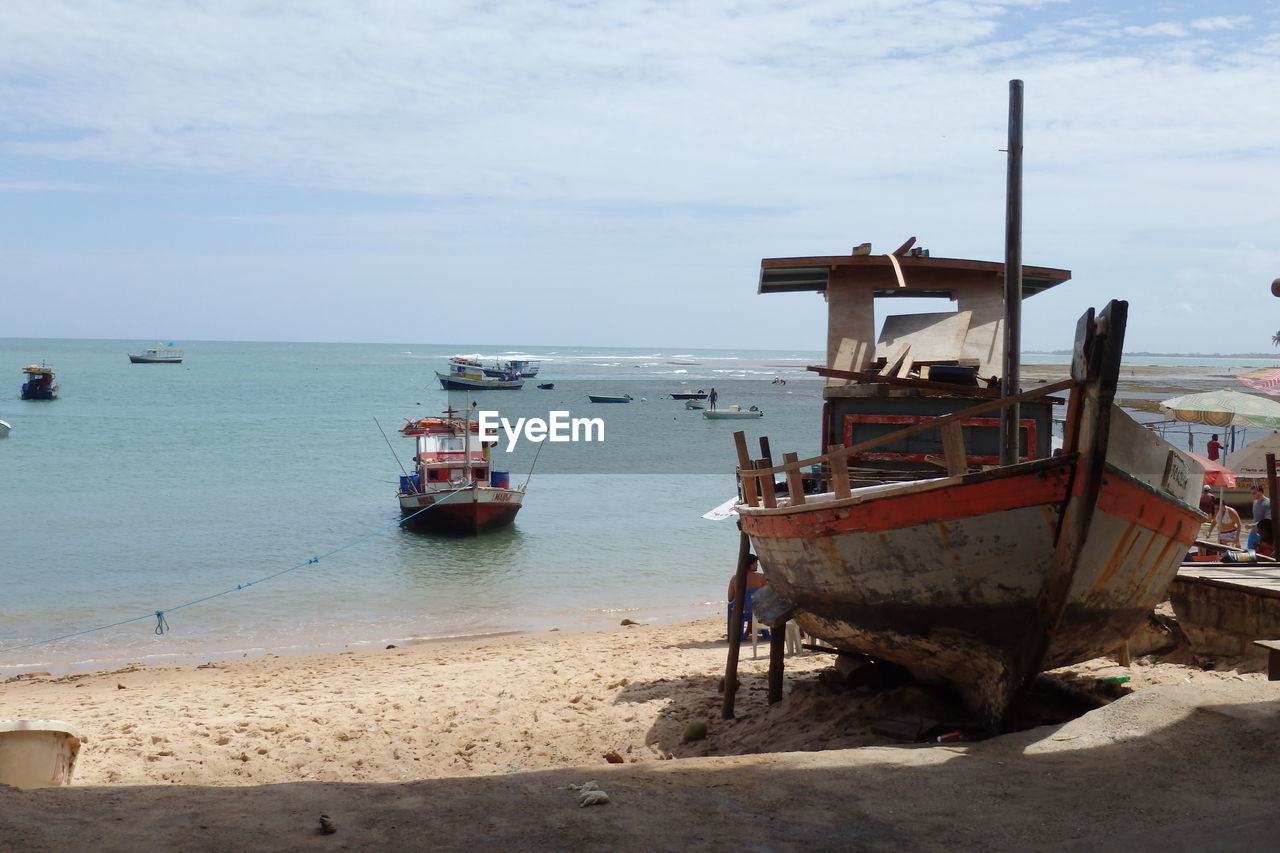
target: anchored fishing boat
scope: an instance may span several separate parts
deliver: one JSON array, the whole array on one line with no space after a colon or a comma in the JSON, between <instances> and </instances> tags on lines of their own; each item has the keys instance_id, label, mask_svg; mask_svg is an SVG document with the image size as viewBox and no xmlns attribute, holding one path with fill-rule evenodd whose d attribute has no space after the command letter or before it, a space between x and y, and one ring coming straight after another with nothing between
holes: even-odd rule
<instances>
[{"instance_id":1,"label":"anchored fishing boat","mask_svg":"<svg viewBox=\"0 0 1280 853\"><path fill-rule=\"evenodd\" d=\"M540 369L540 363L528 360L513 359L483 368L485 375L494 378L504 378L509 374L513 373L522 378L535 378Z\"/></svg>"},{"instance_id":2,"label":"anchored fishing boat","mask_svg":"<svg viewBox=\"0 0 1280 853\"><path fill-rule=\"evenodd\" d=\"M463 534L476 534L511 524L521 507L525 490L510 486L510 473L492 470L489 457L490 442L482 441L477 422L451 416L455 413L451 410L442 417L409 420L401 430L402 435L415 439L413 472L402 475L397 496L406 527Z\"/></svg>"},{"instance_id":3,"label":"anchored fishing boat","mask_svg":"<svg viewBox=\"0 0 1280 853\"><path fill-rule=\"evenodd\" d=\"M129 354L130 362L135 364L146 363L180 364L184 357L184 351L176 347L170 342L166 344L156 343L153 347L147 348L136 354Z\"/></svg>"},{"instance_id":4,"label":"anchored fishing boat","mask_svg":"<svg viewBox=\"0 0 1280 853\"><path fill-rule=\"evenodd\" d=\"M708 397L707 393L700 390L696 392L674 392L669 395L673 400L702 400Z\"/></svg>"},{"instance_id":5,"label":"anchored fishing boat","mask_svg":"<svg viewBox=\"0 0 1280 853\"><path fill-rule=\"evenodd\" d=\"M588 395L588 398L591 403L603 403L607 404L630 403L633 399L631 395L625 394L623 395Z\"/></svg>"},{"instance_id":6,"label":"anchored fishing boat","mask_svg":"<svg viewBox=\"0 0 1280 853\"><path fill-rule=\"evenodd\" d=\"M39 365L33 364L27 366L22 370L26 380L21 388L21 399L28 400L52 400L58 397L60 386L55 380L54 370L42 361Z\"/></svg>"},{"instance_id":7,"label":"anchored fishing boat","mask_svg":"<svg viewBox=\"0 0 1280 853\"><path fill-rule=\"evenodd\" d=\"M507 371L494 378L487 375L487 371L480 362L463 357L455 357L449 361L449 373L435 372L444 390L517 390L523 387L524 381L515 371Z\"/></svg>"},{"instance_id":8,"label":"anchored fishing boat","mask_svg":"<svg viewBox=\"0 0 1280 853\"><path fill-rule=\"evenodd\" d=\"M822 427L824 454L815 458L750 459L742 432L735 434L744 501L736 509L773 589L802 630L845 650L900 664L922 679L950 682L985 725L998 730L1016 693L1040 671L1111 653L1121 647L1165 593L1204 518L1196 504L1201 478L1193 461L1113 405L1128 305L1114 300L1095 317L1092 309L1079 320L1071 379L1002 397L993 377L1001 352L1004 264L907 254L915 238L895 253L763 260L760 291L824 290L829 304L828 365L809 368L828 378ZM876 297L948 296L960 303L957 313L888 316L878 341L871 335L872 301ZM1070 278L1066 270L1022 267L1021 292L1030 296ZM1071 391L1063 450L1050 452L1052 393ZM820 494L805 494L800 472L813 464L822 467ZM774 476L786 477L787 496L779 496ZM933 365L972 368L937 375Z\"/></svg>"}]
</instances>

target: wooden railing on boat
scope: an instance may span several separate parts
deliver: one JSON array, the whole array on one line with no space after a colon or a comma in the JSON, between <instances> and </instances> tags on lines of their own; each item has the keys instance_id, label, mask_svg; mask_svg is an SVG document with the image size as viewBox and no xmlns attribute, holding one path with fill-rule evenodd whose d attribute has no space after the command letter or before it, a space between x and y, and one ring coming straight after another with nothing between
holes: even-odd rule
<instances>
[{"instance_id":1,"label":"wooden railing on boat","mask_svg":"<svg viewBox=\"0 0 1280 853\"><path fill-rule=\"evenodd\" d=\"M776 474L785 474L791 506L799 506L805 503L801 470L816 464L829 471L831 489L838 500L852 496L848 464L849 458L875 447L925 432L939 431L941 435L947 476L959 476L967 471L966 452L962 432L961 421L984 413L1043 398L1076 385L1076 379L1065 379L1035 389L981 403L961 411L935 418L852 445L831 445L823 455L798 460L796 452L783 454L783 464L775 466L767 451L762 458L752 459L746 445L745 433L738 431L734 435L744 501L750 507L777 508ZM824 371L819 373L844 374L848 371Z\"/></svg>"}]
</instances>

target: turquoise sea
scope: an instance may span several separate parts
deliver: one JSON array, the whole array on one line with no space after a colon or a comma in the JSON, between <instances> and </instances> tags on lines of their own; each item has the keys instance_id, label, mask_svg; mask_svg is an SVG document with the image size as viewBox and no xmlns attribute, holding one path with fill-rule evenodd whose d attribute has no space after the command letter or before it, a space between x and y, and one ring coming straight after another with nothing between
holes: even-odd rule
<instances>
[{"instance_id":1,"label":"turquoise sea","mask_svg":"<svg viewBox=\"0 0 1280 853\"><path fill-rule=\"evenodd\" d=\"M356 647L525 630L611 626L622 620L671 621L719 614L738 546L735 525L700 518L734 493L732 432L744 428L755 454L759 435L768 435L775 458L791 449L805 456L819 452L820 383L801 368L822 361L818 352L388 344L180 342L188 357L182 365L130 365L126 356L149 341L0 339L10 390L0 390L0 418L12 424L12 436L0 441L0 534L4 557L0 564L0 677L28 670L74 671L135 661L188 663L242 655ZM511 417L547 417L552 410L605 419L603 443L541 445L525 443L493 465L530 484L525 504L513 527L477 538L456 538L401 530L394 492L411 443L395 432L405 421L469 403ZM493 360L521 356L541 361L542 371L520 391L447 395L433 377L457 353ZM708 421L668 396L672 391L716 388L722 405L758 406L766 412L761 421ZM63 395L50 403L18 400L22 366L42 359L56 368ZM591 405L587 393L633 395L630 405ZM1267 363L1223 359L1223 371ZM1027 362L1062 363L1064 357L1027 355ZM1176 359L1138 358L1136 364L1180 362Z\"/></svg>"},{"instance_id":2,"label":"turquoise sea","mask_svg":"<svg viewBox=\"0 0 1280 853\"><path fill-rule=\"evenodd\" d=\"M187 356L182 365L132 365L125 356L150 342L0 339L0 365L9 365L9 392L0 392L0 418L12 424L11 436L0 441L0 521L5 558L0 565L0 676L28 670L69 671L132 661L195 662L235 655L348 647L521 630L615 625L622 619L671 621L718 613L737 550L736 526L699 517L735 494L732 431L745 427L755 449L761 432L770 435L776 452L817 453L821 385L798 368L821 360L817 353L359 344L180 342ZM400 529L395 484L413 443L395 432L406 421L467 403L440 390L434 375L456 353L492 360L519 352L541 361L542 373L519 392L477 392L470 402L515 416L547 416L553 409L606 420L603 443L546 445L533 470L526 501L513 528L466 540ZM759 422L711 422L666 396L673 390L717 387L721 405L757 405L767 413ZM19 401L22 366L42 359L56 368L62 397L50 402ZM537 446L526 442L499 462L518 484L528 478ZM626 405L589 405L585 394L630 393L637 401ZM157 635L155 611L163 611L168 630ZM555 391L536 390L538 382L555 382Z\"/></svg>"}]
</instances>

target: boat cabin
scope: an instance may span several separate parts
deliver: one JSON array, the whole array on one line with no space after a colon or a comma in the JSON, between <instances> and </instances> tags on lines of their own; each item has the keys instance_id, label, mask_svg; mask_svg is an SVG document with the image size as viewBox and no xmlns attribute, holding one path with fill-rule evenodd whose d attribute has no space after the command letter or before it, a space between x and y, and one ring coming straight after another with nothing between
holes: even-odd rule
<instances>
[{"instance_id":1,"label":"boat cabin","mask_svg":"<svg viewBox=\"0 0 1280 853\"><path fill-rule=\"evenodd\" d=\"M827 302L826 369L817 370L826 377L822 446L857 444L928 419L970 407L978 400L997 397L1003 358L1004 308L1004 263L933 257L912 239L891 254L874 255L865 243L848 255L762 259L758 293L810 291L821 293ZM912 436L852 458L852 463L877 480L937 475L944 450L941 433L934 431ZM1037 401L1020 406L1020 459L1050 456L1052 402ZM999 415L962 420L968 466L996 465L999 461ZM955 304L955 311L884 314L877 334L876 307L883 312L891 300L914 298L948 299ZM1068 270L1023 266L1023 299L1071 279Z\"/></svg>"},{"instance_id":2,"label":"boat cabin","mask_svg":"<svg viewBox=\"0 0 1280 853\"><path fill-rule=\"evenodd\" d=\"M468 425L463 419L446 417L411 420L401 430L402 434L416 439L413 473L400 478L401 494L418 494L455 490L476 482L487 485L489 481L489 448L493 442L483 442L480 437L478 423L472 422Z\"/></svg>"}]
</instances>

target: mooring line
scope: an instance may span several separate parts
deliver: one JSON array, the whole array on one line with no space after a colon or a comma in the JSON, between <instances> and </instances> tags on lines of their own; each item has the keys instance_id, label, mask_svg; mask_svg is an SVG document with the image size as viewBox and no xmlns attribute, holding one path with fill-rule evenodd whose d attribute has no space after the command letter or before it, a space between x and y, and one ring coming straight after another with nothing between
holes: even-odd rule
<instances>
[{"instance_id":1,"label":"mooring line","mask_svg":"<svg viewBox=\"0 0 1280 853\"><path fill-rule=\"evenodd\" d=\"M469 487L463 486L447 494L442 498L425 507L390 524L379 528L370 533L318 556L309 557L306 561L255 580L166 609L153 611L147 614L121 620L113 623L1 649L1 654L80 636L152 618L156 619L154 634L163 635L170 629L165 615L170 613L257 585L318 562L357 545L394 527L400 526L424 512L439 505Z\"/></svg>"}]
</instances>

